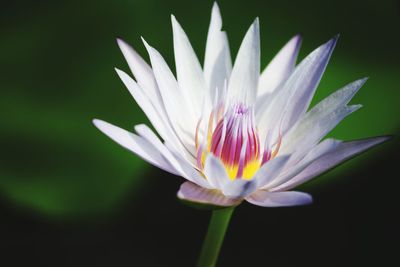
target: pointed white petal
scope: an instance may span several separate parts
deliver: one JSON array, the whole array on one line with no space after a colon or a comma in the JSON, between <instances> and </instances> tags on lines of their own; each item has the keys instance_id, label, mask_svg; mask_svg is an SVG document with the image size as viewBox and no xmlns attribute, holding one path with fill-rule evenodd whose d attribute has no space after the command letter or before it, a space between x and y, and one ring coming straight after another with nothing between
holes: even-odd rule
<instances>
[{"instance_id":1,"label":"pointed white petal","mask_svg":"<svg viewBox=\"0 0 400 267\"><path fill-rule=\"evenodd\" d=\"M197 120L194 115L189 103L184 100L186 100L175 79L171 71L162 56L152 47L143 40L150 57L154 73L170 122L179 138L194 156L195 151L190 148L190 145L194 144L194 134L196 127Z\"/></svg>"},{"instance_id":2,"label":"pointed white petal","mask_svg":"<svg viewBox=\"0 0 400 267\"><path fill-rule=\"evenodd\" d=\"M255 180L246 180L238 178L234 180L230 180L223 164L218 158L212 155L208 155L206 160L204 172L208 180L213 184L215 188L220 189L225 196L233 198L244 197L250 194L256 190L256 185L257 185Z\"/></svg>"},{"instance_id":3,"label":"pointed white petal","mask_svg":"<svg viewBox=\"0 0 400 267\"><path fill-rule=\"evenodd\" d=\"M239 178L237 178L237 179L229 181L230 182L224 184L222 190L222 192L225 196L235 198L242 198L246 197L254 192L257 188L257 184L255 180L246 180Z\"/></svg>"},{"instance_id":4,"label":"pointed white petal","mask_svg":"<svg viewBox=\"0 0 400 267\"><path fill-rule=\"evenodd\" d=\"M290 159L285 168L278 177L276 177L266 184L263 188L269 189L280 185L288 181L298 174L302 171L313 162L322 156L332 151L340 145L340 141L332 139L327 139L322 142L313 148L305 157L300 160L295 156L297 155L292 155Z\"/></svg>"},{"instance_id":5,"label":"pointed white petal","mask_svg":"<svg viewBox=\"0 0 400 267\"><path fill-rule=\"evenodd\" d=\"M306 193L294 191L280 192L274 192L262 191L260 190L245 199L247 201L255 205L266 207L276 207L293 206L306 205L312 203L312 196Z\"/></svg>"},{"instance_id":6,"label":"pointed white petal","mask_svg":"<svg viewBox=\"0 0 400 267\"><path fill-rule=\"evenodd\" d=\"M296 61L300 47L302 37L300 35L296 35L284 46L272 60L262 73L260 77L259 85L258 90L258 97L266 93L271 93L281 82L286 80L292 72L295 66Z\"/></svg>"},{"instance_id":7,"label":"pointed white petal","mask_svg":"<svg viewBox=\"0 0 400 267\"><path fill-rule=\"evenodd\" d=\"M119 144L125 148L133 152L143 159L151 164L164 170L171 173L176 174L176 171L163 157L148 141L136 135L118 127L101 120L96 119L92 121L96 127L106 135Z\"/></svg>"},{"instance_id":8,"label":"pointed white petal","mask_svg":"<svg viewBox=\"0 0 400 267\"><path fill-rule=\"evenodd\" d=\"M335 37L310 54L307 58L302 61L299 66L290 77L287 83L285 83L285 87L289 87L292 92L289 100L290 104L287 110L287 117L283 126L284 131L293 125L297 120L300 117L305 113L314 95L316 89L322 77L334 48L338 37Z\"/></svg>"},{"instance_id":9,"label":"pointed white petal","mask_svg":"<svg viewBox=\"0 0 400 267\"><path fill-rule=\"evenodd\" d=\"M165 141L165 145L175 158L183 172L182 176L188 180L193 182L205 188L212 189L214 188L209 182L195 166L186 158L175 149L170 143L166 142Z\"/></svg>"},{"instance_id":10,"label":"pointed white petal","mask_svg":"<svg viewBox=\"0 0 400 267\"><path fill-rule=\"evenodd\" d=\"M118 38L117 42L128 64L130 69L135 77L138 84L141 88L144 88L144 92L150 100L152 100L159 105L162 105L161 97L158 91L157 83L156 83L153 72L151 68L139 54L128 44L123 40Z\"/></svg>"},{"instance_id":11,"label":"pointed white petal","mask_svg":"<svg viewBox=\"0 0 400 267\"><path fill-rule=\"evenodd\" d=\"M332 151L324 155L316 160L295 177L287 182L270 190L276 191L289 190L299 185L304 183L317 176L327 171L345 161L369 149L390 139L390 137L376 137L367 139L355 141L344 142L340 144Z\"/></svg>"},{"instance_id":12,"label":"pointed white petal","mask_svg":"<svg viewBox=\"0 0 400 267\"><path fill-rule=\"evenodd\" d=\"M241 45L230 77L228 88L228 101L233 102L239 102L247 105L251 105L255 102L257 93L258 83L260 72L260 48L259 25L258 19L256 19L247 32Z\"/></svg>"},{"instance_id":13,"label":"pointed white petal","mask_svg":"<svg viewBox=\"0 0 400 267\"><path fill-rule=\"evenodd\" d=\"M177 78L179 86L184 94L185 94L197 117L193 119L200 119L202 109L201 104L205 95L206 87L202 70L196 55L184 31L173 15L171 17L173 31L174 49ZM212 100L208 99L208 103L210 104Z\"/></svg>"},{"instance_id":14,"label":"pointed white petal","mask_svg":"<svg viewBox=\"0 0 400 267\"><path fill-rule=\"evenodd\" d=\"M139 124L134 127L136 132L150 143L153 145L154 149L158 150L163 157L177 170L177 175L179 175L183 176L182 174L183 172L179 164L176 160L174 156L172 154L161 141L157 136L147 125L143 124Z\"/></svg>"},{"instance_id":15,"label":"pointed white petal","mask_svg":"<svg viewBox=\"0 0 400 267\"><path fill-rule=\"evenodd\" d=\"M283 143L280 151L283 153L291 153L296 150L296 153L308 150L316 144L328 133L342 120L347 116L361 107L360 105L346 106L351 99L364 83L365 83L366 79L360 79L343 87L342 89L338 90L323 100L303 116L287 134L284 138L287 141Z\"/></svg>"},{"instance_id":16,"label":"pointed white petal","mask_svg":"<svg viewBox=\"0 0 400 267\"><path fill-rule=\"evenodd\" d=\"M210 188L207 182L198 171L193 168L188 162L182 159L183 157L177 158L175 154L173 153L165 146L148 126L143 124L134 126L137 133L145 139L152 145L155 150L158 150L161 155L168 161L171 166L173 166L176 171L177 175L180 175L188 180L206 188Z\"/></svg>"},{"instance_id":17,"label":"pointed white petal","mask_svg":"<svg viewBox=\"0 0 400 267\"><path fill-rule=\"evenodd\" d=\"M224 185L225 184L229 182L230 182L229 178L224 166L220 160L211 154L209 154L206 159L204 167L204 173L206 177L213 186L218 189L222 189Z\"/></svg>"},{"instance_id":18,"label":"pointed white petal","mask_svg":"<svg viewBox=\"0 0 400 267\"><path fill-rule=\"evenodd\" d=\"M336 43L337 38L333 38L328 42L316 49L301 62L295 69L286 82L280 85L274 92L273 100L263 109L258 109L262 111L256 115L258 124L261 134L273 130L272 140L276 140L280 133L283 134L296 122L298 118L302 116L308 107L321 78Z\"/></svg>"},{"instance_id":19,"label":"pointed white petal","mask_svg":"<svg viewBox=\"0 0 400 267\"><path fill-rule=\"evenodd\" d=\"M161 116L162 113L158 112L155 108L151 103L149 99L145 94L143 89L128 75L124 72L116 68L115 70L135 100L136 102L143 111L157 131L165 139L173 139L171 135L171 129L166 128L170 128L169 123L165 117Z\"/></svg>"},{"instance_id":20,"label":"pointed white petal","mask_svg":"<svg viewBox=\"0 0 400 267\"><path fill-rule=\"evenodd\" d=\"M234 199L223 196L220 191L211 189L206 189L198 186L190 182L186 182L181 185L177 195L180 199L198 203L226 207L239 205L242 200L240 199Z\"/></svg>"},{"instance_id":21,"label":"pointed white petal","mask_svg":"<svg viewBox=\"0 0 400 267\"><path fill-rule=\"evenodd\" d=\"M271 160L266 163L258 170L253 179L257 182L257 187L259 188L263 187L275 178L278 177L279 174L282 170L288 161L290 157L289 155L284 155L279 157L278 157Z\"/></svg>"},{"instance_id":22,"label":"pointed white petal","mask_svg":"<svg viewBox=\"0 0 400 267\"><path fill-rule=\"evenodd\" d=\"M204 66L204 75L208 88L213 92L217 88L222 89L224 85L225 80L229 80L230 75L232 67L230 52L227 36L225 32L221 31L222 25L222 21L220 13L218 6L215 1L212 9L211 20L208 32L206 47Z\"/></svg>"}]
</instances>

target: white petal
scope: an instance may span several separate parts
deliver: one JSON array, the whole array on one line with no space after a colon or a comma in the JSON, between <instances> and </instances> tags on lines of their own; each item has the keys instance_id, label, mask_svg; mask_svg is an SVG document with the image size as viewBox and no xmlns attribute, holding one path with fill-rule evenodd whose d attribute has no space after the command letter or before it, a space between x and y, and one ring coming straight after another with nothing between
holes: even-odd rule
<instances>
[{"instance_id":1,"label":"white petal","mask_svg":"<svg viewBox=\"0 0 400 267\"><path fill-rule=\"evenodd\" d=\"M290 190L298 185L302 184L334 167L347 160L369 149L390 139L390 137L377 137L356 141L344 142L340 144L332 151L324 155L316 160L295 177L287 182L271 190L275 191Z\"/></svg>"},{"instance_id":2,"label":"white petal","mask_svg":"<svg viewBox=\"0 0 400 267\"><path fill-rule=\"evenodd\" d=\"M228 101L233 102L239 102L247 105L251 105L255 102L257 93L258 83L260 72L260 47L259 24L258 18L256 19L247 32L241 45L230 77L228 88Z\"/></svg>"},{"instance_id":3,"label":"white petal","mask_svg":"<svg viewBox=\"0 0 400 267\"><path fill-rule=\"evenodd\" d=\"M296 35L284 46L272 60L262 73L260 77L259 85L258 90L258 97L266 93L271 93L281 82L286 80L292 72L295 66L296 61L300 47L302 37L300 35Z\"/></svg>"},{"instance_id":4,"label":"white petal","mask_svg":"<svg viewBox=\"0 0 400 267\"><path fill-rule=\"evenodd\" d=\"M234 179L236 180L232 180L227 183L223 184L222 192L225 196L235 198L246 197L254 192L257 188L257 184L255 180L247 180L239 178Z\"/></svg>"},{"instance_id":5,"label":"white petal","mask_svg":"<svg viewBox=\"0 0 400 267\"><path fill-rule=\"evenodd\" d=\"M198 186L190 182L186 182L181 185L180 189L177 194L178 198L189 201L203 204L207 204L226 207L238 205L243 200L239 199L234 199L223 196L220 191L213 189L206 189Z\"/></svg>"},{"instance_id":6,"label":"white petal","mask_svg":"<svg viewBox=\"0 0 400 267\"><path fill-rule=\"evenodd\" d=\"M362 106L358 105L346 106L351 99L363 84L365 83L366 79L360 79L348 85L332 94L323 100L303 116L287 134L284 138L287 141L283 142L280 152L285 153L292 153L295 149L296 152L303 151L307 151L317 143L328 133L342 120L347 116Z\"/></svg>"},{"instance_id":7,"label":"white petal","mask_svg":"<svg viewBox=\"0 0 400 267\"><path fill-rule=\"evenodd\" d=\"M280 192L257 191L257 192L246 198L246 202L247 201L255 205L266 207L275 207L294 206L312 204L312 196L306 193L294 191Z\"/></svg>"},{"instance_id":8,"label":"white petal","mask_svg":"<svg viewBox=\"0 0 400 267\"><path fill-rule=\"evenodd\" d=\"M179 164L183 172L182 176L188 180L193 182L205 188L211 189L214 188L209 182L201 173L200 171L189 162L187 158L186 158L176 150L177 149L170 144L170 143L166 142L165 145L168 149L173 155Z\"/></svg>"},{"instance_id":9,"label":"white petal","mask_svg":"<svg viewBox=\"0 0 400 267\"><path fill-rule=\"evenodd\" d=\"M300 117L305 113L313 97L316 89L321 79L337 41L337 36L325 44L323 45L313 52L305 59L299 65L289 79L285 86L290 88L289 90L293 92L289 100L290 104L287 111L287 117L285 120L284 131L294 124L297 120Z\"/></svg>"},{"instance_id":10,"label":"white petal","mask_svg":"<svg viewBox=\"0 0 400 267\"><path fill-rule=\"evenodd\" d=\"M161 113L156 110L154 105L152 105L150 100L145 94L144 90L128 75L124 72L116 68L115 70L135 100L136 102L143 111L148 118L152 124L164 139L174 140L173 135L171 131L169 123L165 117L161 115Z\"/></svg>"},{"instance_id":11,"label":"white petal","mask_svg":"<svg viewBox=\"0 0 400 267\"><path fill-rule=\"evenodd\" d=\"M200 118L202 110L201 104L205 95L206 87L202 70L199 62L187 37L180 24L176 20L172 14L171 18L173 29L174 51L178 84L184 94L185 94L190 106L192 106L194 113L197 117L196 119ZM210 99L207 103L211 103Z\"/></svg>"},{"instance_id":12,"label":"white petal","mask_svg":"<svg viewBox=\"0 0 400 267\"><path fill-rule=\"evenodd\" d=\"M96 127L105 134L113 140L125 148L133 152L151 164L171 173L176 174L176 171L163 157L148 141L136 135L118 127L101 120L96 119L92 121Z\"/></svg>"},{"instance_id":13,"label":"white petal","mask_svg":"<svg viewBox=\"0 0 400 267\"><path fill-rule=\"evenodd\" d=\"M322 156L334 150L340 143L340 141L332 139L327 139L322 142L316 146L303 158L299 162L295 155L292 155L283 172L279 176L274 178L271 182L267 183L263 188L269 189L280 185L286 182L302 171L313 162Z\"/></svg>"},{"instance_id":14,"label":"white petal","mask_svg":"<svg viewBox=\"0 0 400 267\"><path fill-rule=\"evenodd\" d=\"M257 172L254 176L253 178L257 183L257 187L259 188L263 187L279 175L283 168L289 160L290 156L286 155L282 156L280 156L269 161L262 166Z\"/></svg>"},{"instance_id":15,"label":"white petal","mask_svg":"<svg viewBox=\"0 0 400 267\"><path fill-rule=\"evenodd\" d=\"M263 109L263 113L255 114L261 134L273 130L272 140L276 140L279 134L284 134L296 122L298 118L302 116L308 107L325 69L336 42L337 38L333 38L328 42L315 50L302 61L296 68L285 83L281 84L274 92L273 100ZM259 136L262 138L265 136Z\"/></svg>"},{"instance_id":16,"label":"white petal","mask_svg":"<svg viewBox=\"0 0 400 267\"><path fill-rule=\"evenodd\" d=\"M194 134L198 118L195 118L191 108L189 108L190 103L186 102L184 96L175 79L171 71L162 56L153 48L143 40L150 57L155 77L169 118L172 126L173 126L176 133L185 145L194 156L195 152L190 146L194 144Z\"/></svg>"},{"instance_id":17,"label":"white petal","mask_svg":"<svg viewBox=\"0 0 400 267\"><path fill-rule=\"evenodd\" d=\"M238 178L234 180L230 180L230 179L223 164L220 159L212 155L208 155L205 164L204 172L206 176L209 181L215 188L220 189L225 196L235 198L244 197L250 194L256 190L257 184L255 180L246 180Z\"/></svg>"},{"instance_id":18,"label":"white petal","mask_svg":"<svg viewBox=\"0 0 400 267\"><path fill-rule=\"evenodd\" d=\"M170 124L169 120L164 112L158 112L151 103L144 93L142 88L136 84L136 82L124 72L120 70L116 69L117 72L123 82L139 106L147 116L153 126L163 139L169 142L174 144L177 149L180 153L185 154L186 157L191 158L192 162L195 163L195 160L192 155L188 150L172 128ZM190 147L189 145L186 147Z\"/></svg>"},{"instance_id":19,"label":"white petal","mask_svg":"<svg viewBox=\"0 0 400 267\"><path fill-rule=\"evenodd\" d=\"M229 80L230 75L232 67L230 52L227 36L225 32L221 31L222 25L222 21L220 13L218 6L215 1L212 9L211 20L208 32L205 55L204 68L204 75L206 82L207 86L213 91L217 88L222 89L224 85L225 80Z\"/></svg>"},{"instance_id":20,"label":"white petal","mask_svg":"<svg viewBox=\"0 0 400 267\"><path fill-rule=\"evenodd\" d=\"M136 80L141 88L144 88L144 92L150 100L152 100L159 105L163 106L161 96L158 90L157 84L155 80L153 72L151 68L139 54L129 45L123 40L118 38L117 42L128 64L130 69L135 77Z\"/></svg>"},{"instance_id":21,"label":"white petal","mask_svg":"<svg viewBox=\"0 0 400 267\"><path fill-rule=\"evenodd\" d=\"M176 171L177 175L180 175L188 180L206 188L210 188L210 186L206 180L202 176L199 172L190 165L188 161L183 160L183 157L177 158L175 154L166 147L159 139L150 128L143 124L139 125L136 125L135 128L139 135L146 139L153 146L155 150L158 150L161 155L169 162L171 166L173 166Z\"/></svg>"},{"instance_id":22,"label":"white petal","mask_svg":"<svg viewBox=\"0 0 400 267\"><path fill-rule=\"evenodd\" d=\"M183 172L179 164L176 160L174 156L172 154L161 141L157 136L147 125L143 124L139 124L134 127L136 132L154 146L154 148L158 150L173 167L177 170L178 174L183 176L182 174Z\"/></svg>"},{"instance_id":23,"label":"white petal","mask_svg":"<svg viewBox=\"0 0 400 267\"><path fill-rule=\"evenodd\" d=\"M228 176L228 175L224 166L220 160L211 154L209 154L206 158L205 164L204 167L204 173L206 177L213 186L218 189L222 189L225 184L231 181L230 180Z\"/></svg>"}]
</instances>

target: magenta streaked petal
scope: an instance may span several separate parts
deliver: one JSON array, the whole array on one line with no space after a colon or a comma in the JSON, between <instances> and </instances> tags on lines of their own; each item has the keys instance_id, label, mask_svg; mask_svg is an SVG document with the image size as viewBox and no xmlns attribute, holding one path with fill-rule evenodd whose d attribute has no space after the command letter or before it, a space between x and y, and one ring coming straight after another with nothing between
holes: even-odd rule
<instances>
[{"instance_id":1,"label":"magenta streaked petal","mask_svg":"<svg viewBox=\"0 0 400 267\"><path fill-rule=\"evenodd\" d=\"M180 189L177 194L178 198L189 201L204 204L208 204L218 206L228 207L231 206L235 206L241 203L242 199L229 198L223 195L219 190L211 189L206 189L195 184L190 182L186 182L181 185Z\"/></svg>"},{"instance_id":2,"label":"magenta streaked petal","mask_svg":"<svg viewBox=\"0 0 400 267\"><path fill-rule=\"evenodd\" d=\"M243 145L240 152L240 156L238 164L238 170L236 176L236 177L241 178L243 174L243 172L246 162L245 162L247 146L247 138L246 138L243 143Z\"/></svg>"},{"instance_id":3,"label":"magenta streaked petal","mask_svg":"<svg viewBox=\"0 0 400 267\"><path fill-rule=\"evenodd\" d=\"M255 205L266 207L279 207L292 206L307 205L312 203L312 196L306 193L294 191L278 192L270 192L261 190L256 192L250 196L246 198L246 202L247 201Z\"/></svg>"},{"instance_id":4,"label":"magenta streaked petal","mask_svg":"<svg viewBox=\"0 0 400 267\"><path fill-rule=\"evenodd\" d=\"M242 176L245 167L250 161L259 160L259 153L260 149L259 144L258 134L254 124L254 114L253 109L247 107L242 104L236 104L229 108L223 120L219 121L212 135L211 142L211 152L216 156L220 157L225 166L232 169L238 168L237 175L231 174L232 178Z\"/></svg>"},{"instance_id":5,"label":"magenta streaked petal","mask_svg":"<svg viewBox=\"0 0 400 267\"><path fill-rule=\"evenodd\" d=\"M223 120L223 123L221 137L218 142L218 146L214 149L216 150L211 149L213 150L211 151L215 151L215 155L218 157L221 157L222 151L223 146L225 141L226 136L226 132L227 124L225 117Z\"/></svg>"}]
</instances>

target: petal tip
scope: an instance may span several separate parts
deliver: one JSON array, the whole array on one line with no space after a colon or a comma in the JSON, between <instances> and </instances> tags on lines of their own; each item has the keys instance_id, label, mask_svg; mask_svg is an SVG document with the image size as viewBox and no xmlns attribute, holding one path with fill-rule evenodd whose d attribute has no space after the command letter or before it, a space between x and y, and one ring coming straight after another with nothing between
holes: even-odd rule
<instances>
[{"instance_id":1,"label":"petal tip","mask_svg":"<svg viewBox=\"0 0 400 267\"><path fill-rule=\"evenodd\" d=\"M119 46L121 44L126 44L126 43L122 38L117 36L116 39L117 42Z\"/></svg>"},{"instance_id":2,"label":"petal tip","mask_svg":"<svg viewBox=\"0 0 400 267\"><path fill-rule=\"evenodd\" d=\"M94 118L93 120L92 118L92 122L94 126L100 130L101 130L104 125L106 125L106 122L103 121L99 119Z\"/></svg>"},{"instance_id":3,"label":"petal tip","mask_svg":"<svg viewBox=\"0 0 400 267\"><path fill-rule=\"evenodd\" d=\"M340 34L337 34L329 40L327 44L331 47L332 50L335 46L340 36Z\"/></svg>"}]
</instances>

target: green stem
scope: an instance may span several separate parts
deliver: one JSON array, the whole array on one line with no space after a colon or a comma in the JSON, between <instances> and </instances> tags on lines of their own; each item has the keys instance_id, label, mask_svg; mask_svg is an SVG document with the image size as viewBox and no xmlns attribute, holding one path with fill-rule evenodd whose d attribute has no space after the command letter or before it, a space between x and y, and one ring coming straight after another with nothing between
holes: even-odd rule
<instances>
[{"instance_id":1,"label":"green stem","mask_svg":"<svg viewBox=\"0 0 400 267\"><path fill-rule=\"evenodd\" d=\"M233 212L235 207L226 208L217 210L213 210L211 220L209 226L202 248L199 260L198 261L197 267L215 267L224 238L227 229Z\"/></svg>"}]
</instances>

